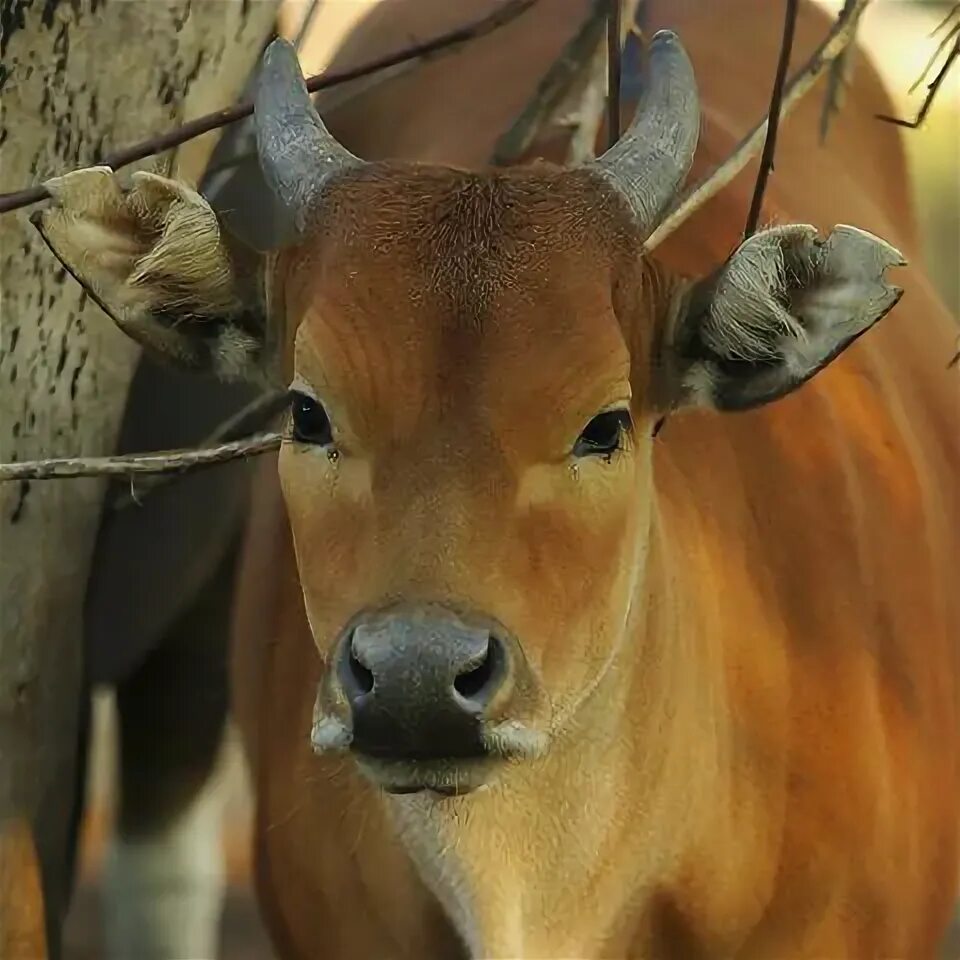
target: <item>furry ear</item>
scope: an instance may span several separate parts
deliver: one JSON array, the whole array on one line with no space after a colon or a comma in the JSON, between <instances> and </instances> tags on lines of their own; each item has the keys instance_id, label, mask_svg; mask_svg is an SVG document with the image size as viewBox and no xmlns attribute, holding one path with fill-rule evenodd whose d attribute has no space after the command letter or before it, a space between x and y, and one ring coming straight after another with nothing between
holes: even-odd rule
<instances>
[{"instance_id":1,"label":"furry ear","mask_svg":"<svg viewBox=\"0 0 960 960\"><path fill-rule=\"evenodd\" d=\"M810 225L792 225L763 231L746 240L715 275L695 285L668 338L663 359L667 394L675 405L699 405L724 410L744 410L771 402L799 387L838 356L896 304L903 292L884 278L886 268L906 264L901 254L881 239L851 226L837 225L824 241Z\"/></svg>"},{"instance_id":2,"label":"furry ear","mask_svg":"<svg viewBox=\"0 0 960 960\"><path fill-rule=\"evenodd\" d=\"M263 258L225 235L214 211L200 195L181 183L149 173L134 173L129 188L123 188L109 167L96 167L76 171L45 183L54 200L31 219L54 254L122 330L159 358L193 370L210 371L227 380L262 376L267 332L263 287Z\"/></svg>"}]
</instances>

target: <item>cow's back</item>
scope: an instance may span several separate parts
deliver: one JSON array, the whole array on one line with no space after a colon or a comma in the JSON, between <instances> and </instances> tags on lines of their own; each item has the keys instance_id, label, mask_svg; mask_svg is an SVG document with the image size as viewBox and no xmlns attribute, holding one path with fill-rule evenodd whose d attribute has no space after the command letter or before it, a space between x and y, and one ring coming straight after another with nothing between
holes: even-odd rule
<instances>
[{"instance_id":1,"label":"cow's back","mask_svg":"<svg viewBox=\"0 0 960 960\"><path fill-rule=\"evenodd\" d=\"M877 77L861 56L849 97L823 148L818 133L822 83L781 129L776 167L767 192L766 215L776 222L811 223L825 231L842 222L871 231L902 249L911 265L891 275L905 291L898 307L806 387L769 407L743 414L686 414L669 420L656 447L658 491L664 510L678 527L697 530L689 555L700 574L702 608L714 610L727 665L733 723L748 733L751 774L781 840L779 871L793 876L792 896L815 898L831 872L847 868L850 888L867 888L878 903L896 893L904 917L920 917L932 947L956 886L955 838L960 781L956 732L960 726L960 609L955 588L960 576L960 380L948 366L959 330L926 277L909 200L907 170L898 129L875 121L874 114L892 112ZM709 106L695 175L719 163L762 109L769 89L744 83L744 51L710 41L729 34L727 5L701 5L704 31L692 30L687 41ZM657 251L668 265L695 275L706 272L737 245L757 170L754 163ZM751 59L772 67L779 40L773 30L750 33ZM871 932L880 944L900 920L878 916ZM818 34L800 28L801 57ZM842 869L829 858L844 848L851 857ZM929 897L930 877L939 878L941 897ZM775 770L758 758L774 756L784 764Z\"/></svg>"}]
</instances>

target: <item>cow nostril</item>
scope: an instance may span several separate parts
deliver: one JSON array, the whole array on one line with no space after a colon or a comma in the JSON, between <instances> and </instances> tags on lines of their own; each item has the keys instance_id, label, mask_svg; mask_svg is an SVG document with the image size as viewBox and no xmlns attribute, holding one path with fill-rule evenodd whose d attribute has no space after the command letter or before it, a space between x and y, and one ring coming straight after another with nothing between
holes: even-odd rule
<instances>
[{"instance_id":1,"label":"cow nostril","mask_svg":"<svg viewBox=\"0 0 960 960\"><path fill-rule=\"evenodd\" d=\"M374 689L374 675L357 657L351 646L347 660L347 675L352 689L348 692L353 696L358 696L368 694Z\"/></svg>"},{"instance_id":2,"label":"cow nostril","mask_svg":"<svg viewBox=\"0 0 960 960\"><path fill-rule=\"evenodd\" d=\"M457 676L454 681L454 689L463 699L483 705L496 688L502 669L503 658L499 642L491 635L483 659L473 667Z\"/></svg>"}]
</instances>

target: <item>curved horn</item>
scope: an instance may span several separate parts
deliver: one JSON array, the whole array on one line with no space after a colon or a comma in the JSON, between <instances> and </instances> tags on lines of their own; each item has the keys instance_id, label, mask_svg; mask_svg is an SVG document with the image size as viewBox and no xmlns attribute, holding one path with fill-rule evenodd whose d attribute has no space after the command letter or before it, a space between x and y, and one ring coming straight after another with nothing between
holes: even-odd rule
<instances>
[{"instance_id":1,"label":"curved horn","mask_svg":"<svg viewBox=\"0 0 960 960\"><path fill-rule=\"evenodd\" d=\"M693 67L677 35L671 31L661 30L654 36L648 51L644 89L633 121L618 141L600 157L585 164L606 179L626 199L646 236L653 230L689 171L697 145L700 123L700 107Z\"/></svg>"},{"instance_id":2,"label":"curved horn","mask_svg":"<svg viewBox=\"0 0 960 960\"><path fill-rule=\"evenodd\" d=\"M293 45L283 39L275 39L265 51L254 97L254 114L260 165L270 188L294 217L297 226L301 229L312 200L330 177L362 162L335 140L325 127L310 99Z\"/></svg>"}]
</instances>

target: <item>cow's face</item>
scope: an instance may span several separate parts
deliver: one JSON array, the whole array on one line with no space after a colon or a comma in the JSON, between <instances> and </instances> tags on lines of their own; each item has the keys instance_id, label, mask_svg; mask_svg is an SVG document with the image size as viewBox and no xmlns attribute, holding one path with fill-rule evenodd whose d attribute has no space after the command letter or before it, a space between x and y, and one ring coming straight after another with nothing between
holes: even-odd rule
<instances>
[{"instance_id":1,"label":"cow's face","mask_svg":"<svg viewBox=\"0 0 960 960\"><path fill-rule=\"evenodd\" d=\"M181 184L141 173L127 191L103 168L70 175L48 185L56 201L37 221L53 249L129 334L169 358L229 375L280 370L291 392L288 433L279 462L309 622L325 666L312 738L316 749L352 749L370 775L389 790L464 790L487 779L500 765L545 753L619 656L640 656L635 645L659 642L641 629L648 551L655 548L656 504L650 452L656 417L685 404L741 410L775 400L813 375L889 309L900 294L882 275L900 257L886 243L850 227L837 227L826 241L808 226L779 227L753 236L712 276L696 282L665 276L641 257L640 248L689 167L699 122L691 68L675 37L654 41L646 97L630 130L605 157L572 172L546 167L483 175L405 165L363 165L330 137L310 105L291 49L274 45L268 53L256 102L264 174L297 223L297 240L278 254L258 258L231 242L202 198Z\"/></svg>"},{"instance_id":2,"label":"cow's face","mask_svg":"<svg viewBox=\"0 0 960 960\"><path fill-rule=\"evenodd\" d=\"M276 266L285 314L296 329L291 375L290 440L280 454L280 470L311 628L327 667L315 735L322 743L347 740L394 786L412 786L454 757L461 776L476 756L538 753L597 681L622 640L650 511L647 459L651 416L644 377L631 383L631 356L622 327L637 300L638 260L618 255L628 220L597 183L548 170L484 176L416 168L374 167L330 191L323 218Z\"/></svg>"}]
</instances>

